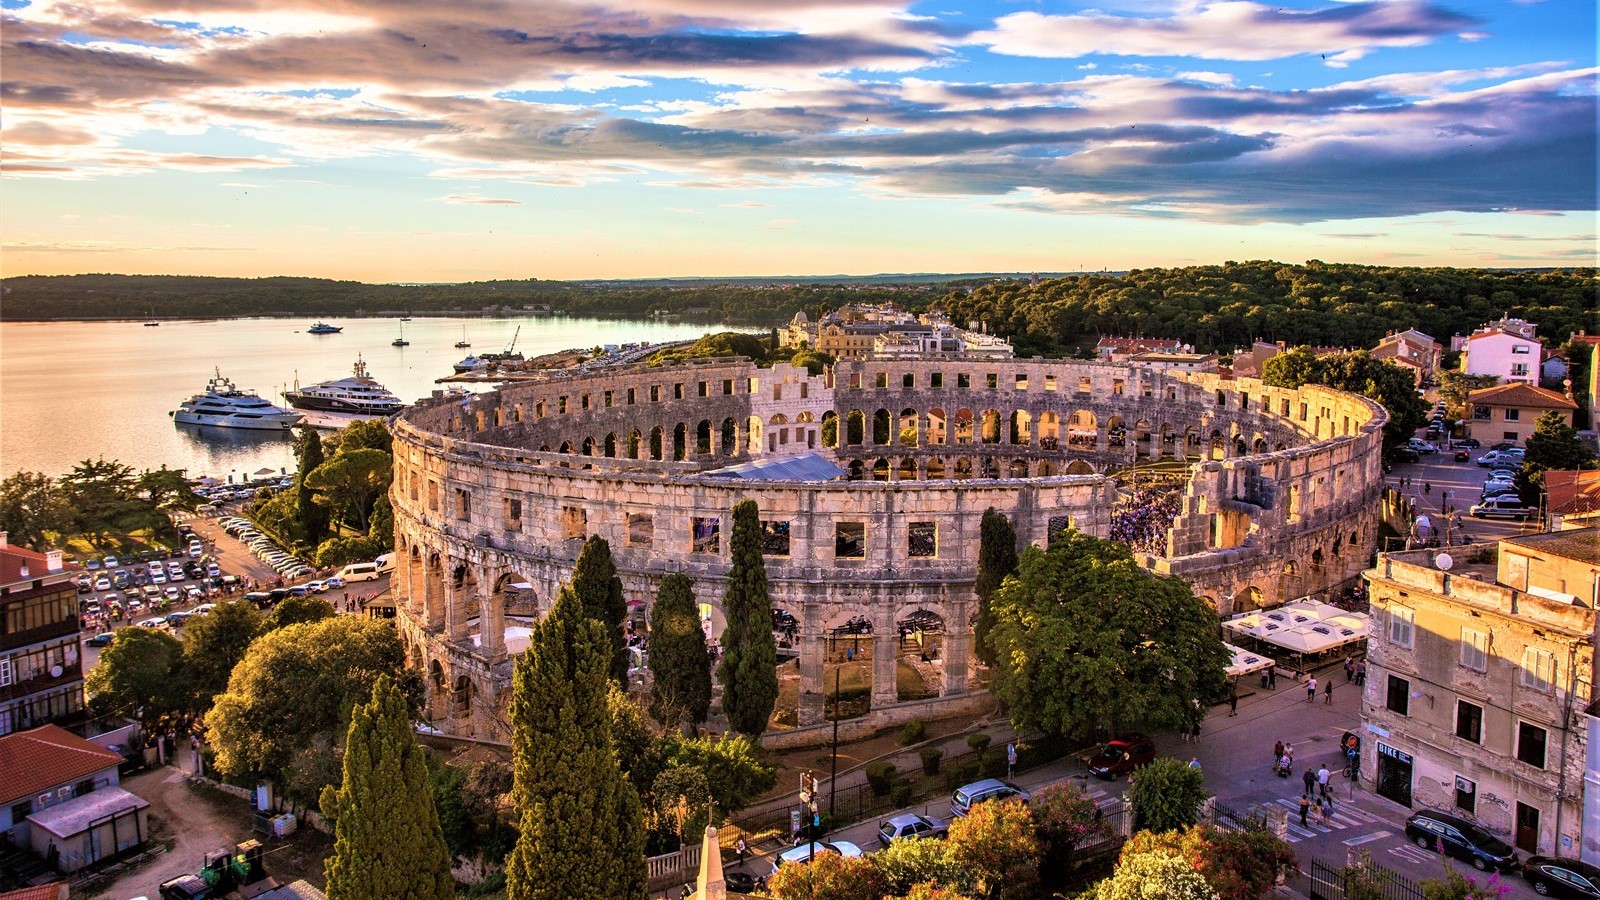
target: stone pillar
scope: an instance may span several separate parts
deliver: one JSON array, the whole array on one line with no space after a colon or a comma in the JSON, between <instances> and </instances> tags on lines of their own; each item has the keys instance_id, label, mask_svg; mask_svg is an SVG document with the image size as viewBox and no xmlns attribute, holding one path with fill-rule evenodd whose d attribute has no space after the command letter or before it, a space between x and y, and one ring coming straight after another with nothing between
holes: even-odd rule
<instances>
[{"instance_id":1,"label":"stone pillar","mask_svg":"<svg viewBox=\"0 0 1600 900\"><path fill-rule=\"evenodd\" d=\"M891 607L889 612L879 616L873 624L873 671L871 705L875 709L898 702L897 679L897 669L899 645L899 634L893 619Z\"/></svg>"},{"instance_id":2,"label":"stone pillar","mask_svg":"<svg viewBox=\"0 0 1600 900\"><path fill-rule=\"evenodd\" d=\"M504 594L493 589L493 581L485 577L479 581L479 593L480 653L488 659L495 660L505 656L504 633ZM488 576L489 572L483 572L483 576Z\"/></svg>"},{"instance_id":3,"label":"stone pillar","mask_svg":"<svg viewBox=\"0 0 1600 900\"><path fill-rule=\"evenodd\" d=\"M468 638L467 615L470 601L465 586L458 587L455 583L454 571L450 571L444 579L445 591L445 628L447 640L454 642L464 640Z\"/></svg>"},{"instance_id":4,"label":"stone pillar","mask_svg":"<svg viewBox=\"0 0 1600 900\"><path fill-rule=\"evenodd\" d=\"M425 563L423 602L426 610L426 627L436 632L444 628L445 618L445 610L447 601L444 583L443 562L441 557L441 562L435 566L429 566Z\"/></svg>"},{"instance_id":5,"label":"stone pillar","mask_svg":"<svg viewBox=\"0 0 1600 900\"><path fill-rule=\"evenodd\" d=\"M966 693L969 665L973 636L969 620L970 613L967 602L953 602L948 604L949 616L945 622L942 655L942 682L939 696L950 696Z\"/></svg>"},{"instance_id":6,"label":"stone pillar","mask_svg":"<svg viewBox=\"0 0 1600 900\"><path fill-rule=\"evenodd\" d=\"M825 649L825 641L820 622L820 612L814 609L806 610L806 616L800 636L799 651L800 686L797 715L799 725L820 724L824 719L824 685L823 680Z\"/></svg>"}]
</instances>

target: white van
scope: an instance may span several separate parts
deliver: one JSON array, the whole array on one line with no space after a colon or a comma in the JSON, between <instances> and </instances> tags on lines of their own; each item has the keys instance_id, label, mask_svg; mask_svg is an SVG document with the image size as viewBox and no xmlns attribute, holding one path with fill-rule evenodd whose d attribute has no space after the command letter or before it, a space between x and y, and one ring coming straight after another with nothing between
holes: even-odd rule
<instances>
[{"instance_id":1,"label":"white van","mask_svg":"<svg viewBox=\"0 0 1600 900\"><path fill-rule=\"evenodd\" d=\"M338 577L348 582L377 580L380 576L377 564L373 562L363 562L359 563L352 563L346 566L338 573Z\"/></svg>"},{"instance_id":2,"label":"white van","mask_svg":"<svg viewBox=\"0 0 1600 900\"><path fill-rule=\"evenodd\" d=\"M1478 504L1472 506L1469 511L1470 515L1475 518L1498 518L1525 519L1539 512L1535 507L1525 506L1516 494L1507 494L1489 498Z\"/></svg>"},{"instance_id":3,"label":"white van","mask_svg":"<svg viewBox=\"0 0 1600 900\"><path fill-rule=\"evenodd\" d=\"M374 559L374 563L379 574L387 574L393 571L395 567L393 552L380 555Z\"/></svg>"}]
</instances>

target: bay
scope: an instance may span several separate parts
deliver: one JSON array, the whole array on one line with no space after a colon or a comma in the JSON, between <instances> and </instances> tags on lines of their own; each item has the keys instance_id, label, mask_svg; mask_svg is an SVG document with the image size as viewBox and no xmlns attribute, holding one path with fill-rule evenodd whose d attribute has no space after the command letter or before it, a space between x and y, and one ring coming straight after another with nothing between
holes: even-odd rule
<instances>
[{"instance_id":1,"label":"bay","mask_svg":"<svg viewBox=\"0 0 1600 900\"><path fill-rule=\"evenodd\" d=\"M358 354L366 360L371 375L405 401L413 401L443 387L434 380L452 374L452 364L469 353L505 350L521 326L515 349L529 357L570 348L647 341L655 343L694 338L708 331L703 325L558 317L425 318L402 322L392 318L331 320L344 329L336 335L305 334L312 320L269 318L163 322L156 328L137 322L0 322L0 477L23 469L59 476L83 459L116 459L138 470L163 466L222 477L293 466L290 440L280 435L224 429L198 429L175 425L169 415L185 398L202 391L215 372L281 406L284 389L349 376ZM402 332L411 346L390 346ZM466 336L472 350L452 346Z\"/></svg>"}]
</instances>

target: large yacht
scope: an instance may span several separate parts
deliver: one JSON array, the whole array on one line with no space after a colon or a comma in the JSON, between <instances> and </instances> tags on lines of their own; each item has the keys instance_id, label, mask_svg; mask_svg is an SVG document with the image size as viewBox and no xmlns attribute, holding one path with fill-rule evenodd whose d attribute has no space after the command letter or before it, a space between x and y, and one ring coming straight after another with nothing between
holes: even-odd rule
<instances>
[{"instance_id":1,"label":"large yacht","mask_svg":"<svg viewBox=\"0 0 1600 900\"><path fill-rule=\"evenodd\" d=\"M302 415L274 405L253 392L241 390L217 371L215 377L209 380L205 391L188 398L171 414L175 422L179 424L241 429L276 431L288 431L302 420Z\"/></svg>"},{"instance_id":2,"label":"large yacht","mask_svg":"<svg viewBox=\"0 0 1600 900\"><path fill-rule=\"evenodd\" d=\"M319 321L307 329L307 333L312 334L334 334L342 332L342 326L335 326Z\"/></svg>"},{"instance_id":3,"label":"large yacht","mask_svg":"<svg viewBox=\"0 0 1600 900\"><path fill-rule=\"evenodd\" d=\"M366 362L358 356L352 376L286 391L284 395L291 406L299 409L377 417L387 416L404 408L406 404L368 374Z\"/></svg>"}]
</instances>

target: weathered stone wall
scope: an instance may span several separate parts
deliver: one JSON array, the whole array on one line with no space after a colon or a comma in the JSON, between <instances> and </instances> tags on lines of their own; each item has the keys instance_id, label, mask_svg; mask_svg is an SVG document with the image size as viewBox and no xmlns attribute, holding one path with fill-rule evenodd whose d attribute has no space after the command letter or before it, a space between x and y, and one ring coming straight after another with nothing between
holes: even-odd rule
<instances>
[{"instance_id":1,"label":"weathered stone wall","mask_svg":"<svg viewBox=\"0 0 1600 900\"><path fill-rule=\"evenodd\" d=\"M1360 398L1312 387L1294 391L1104 362L926 360L844 362L818 377L786 366L763 371L740 359L564 376L411 409L396 419L394 503L401 565L395 579L401 630L430 687L430 715L452 733L501 738L510 666L501 637L509 604L545 612L588 535L605 536L613 550L630 603L643 610L667 572L689 574L719 633L733 505L753 498L773 531L766 559L773 604L799 622L800 723L821 720L823 651L827 631L857 617L872 623L875 708L894 704L898 624L917 611L938 615L944 626L941 696L966 693L979 520L989 506L1010 515L1022 541L1042 545L1068 522L1088 534L1108 536L1117 483L1103 474L1134 461L1163 458L1199 462L1163 557L1142 560L1148 568L1188 579L1222 611L1336 584L1361 571L1375 539L1374 513L1380 482L1381 409ZM858 480L823 483L732 480L702 473L739 460L811 450L834 455ZM838 450L822 446L822 422L838 421Z\"/></svg>"}]
</instances>

